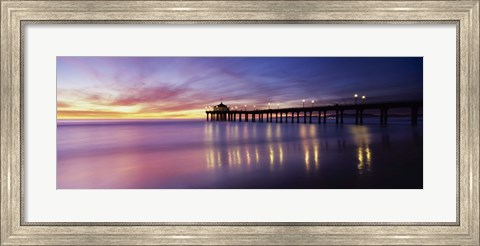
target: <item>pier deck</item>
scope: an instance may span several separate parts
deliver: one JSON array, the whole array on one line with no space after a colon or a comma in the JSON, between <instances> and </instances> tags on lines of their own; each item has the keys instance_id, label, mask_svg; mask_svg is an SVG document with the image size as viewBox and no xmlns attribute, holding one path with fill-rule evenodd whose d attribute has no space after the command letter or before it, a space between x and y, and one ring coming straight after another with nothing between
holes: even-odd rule
<instances>
[{"instance_id":1,"label":"pier deck","mask_svg":"<svg viewBox=\"0 0 480 246\"><path fill-rule=\"evenodd\" d=\"M388 122L388 113L389 109L404 108L410 109L411 125L417 125L418 121L418 110L423 107L422 101L410 101L408 102L377 103L367 104L335 105L292 108L272 109L244 110L234 110L222 111L206 110L207 121L234 121L257 122L296 123L302 122L299 118L303 118L303 123L312 123L313 114L317 113L318 123L326 123L327 117L335 117L335 124L343 124L344 120L344 111L355 112L355 124L363 124L364 114L364 110L379 110L379 123L385 126Z\"/></svg>"}]
</instances>

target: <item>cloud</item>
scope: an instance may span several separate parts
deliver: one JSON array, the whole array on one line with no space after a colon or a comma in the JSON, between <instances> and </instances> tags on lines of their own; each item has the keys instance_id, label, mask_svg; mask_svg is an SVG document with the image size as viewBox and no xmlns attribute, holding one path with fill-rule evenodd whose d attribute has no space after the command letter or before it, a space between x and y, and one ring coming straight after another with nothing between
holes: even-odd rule
<instances>
[{"instance_id":1,"label":"cloud","mask_svg":"<svg viewBox=\"0 0 480 246\"><path fill-rule=\"evenodd\" d=\"M67 108L71 106L71 104L65 102L59 101L57 101L57 108Z\"/></svg>"},{"instance_id":2,"label":"cloud","mask_svg":"<svg viewBox=\"0 0 480 246\"><path fill-rule=\"evenodd\" d=\"M141 104L145 104L161 102L166 103L173 103L174 99L181 98L184 94L188 92L188 88L183 87L179 87L173 88L166 86L159 86L155 87L148 87L132 88L129 90L122 91L122 93L109 102L108 105L117 106L129 106Z\"/></svg>"}]
</instances>

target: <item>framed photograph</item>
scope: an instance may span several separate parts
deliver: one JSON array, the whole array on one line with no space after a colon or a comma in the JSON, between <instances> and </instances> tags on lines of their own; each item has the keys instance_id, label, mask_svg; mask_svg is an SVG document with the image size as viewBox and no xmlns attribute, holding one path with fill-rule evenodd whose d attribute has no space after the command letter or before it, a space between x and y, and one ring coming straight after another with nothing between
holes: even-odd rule
<instances>
[{"instance_id":1,"label":"framed photograph","mask_svg":"<svg viewBox=\"0 0 480 246\"><path fill-rule=\"evenodd\" d=\"M479 1L86 1L1 1L1 245L171 245L229 245L444 244L479 245L479 164L480 145L479 124Z\"/></svg>"},{"instance_id":2,"label":"framed photograph","mask_svg":"<svg viewBox=\"0 0 480 246\"><path fill-rule=\"evenodd\" d=\"M422 139L423 57L70 57L57 57L57 189L363 189L423 189L423 143ZM215 100L216 96L223 96L219 103ZM341 79L333 79L343 73Z\"/></svg>"}]
</instances>

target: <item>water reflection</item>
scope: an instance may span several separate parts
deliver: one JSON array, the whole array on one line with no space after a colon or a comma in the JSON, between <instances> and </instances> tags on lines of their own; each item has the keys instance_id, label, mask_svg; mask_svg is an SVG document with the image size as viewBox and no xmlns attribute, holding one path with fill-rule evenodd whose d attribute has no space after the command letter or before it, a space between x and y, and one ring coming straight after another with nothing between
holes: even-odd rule
<instances>
[{"instance_id":1,"label":"water reflection","mask_svg":"<svg viewBox=\"0 0 480 246\"><path fill-rule=\"evenodd\" d=\"M310 153L308 149L308 147L305 143L304 147L305 157L305 171L308 173L310 169Z\"/></svg>"},{"instance_id":2,"label":"water reflection","mask_svg":"<svg viewBox=\"0 0 480 246\"><path fill-rule=\"evenodd\" d=\"M264 141L258 141L262 137L255 134L258 128L253 126L251 136L245 126L241 135L235 134L229 136L229 141L221 142L222 136L216 136L218 130L212 131L212 124L206 124L205 129L206 136L205 137L209 151L206 153L207 165L210 168L224 168L239 165L246 165L250 166L252 163L252 156L254 156L254 163L261 168L263 164L268 164L268 171L274 171L284 164L285 153L284 148L288 150L286 158L291 161L296 158L295 153L299 151L303 157L304 169L305 173L318 172L320 168L320 152L329 151L329 144L330 138L323 138L318 135L319 126L315 125L304 125L296 126L299 133L297 140L287 139L282 139L282 129L290 139L293 136L287 132L294 129L282 128L278 125L273 125L270 124L265 127L265 134ZM371 171L371 160L372 152L369 147L370 139L368 128L363 126L354 126L350 131L357 154L358 163L357 167L360 174ZM348 150L345 138L336 140L339 151ZM233 132L237 132L238 125L232 126ZM275 137L272 136L272 128L275 128ZM221 159L222 154L226 155L227 159ZM258 140L247 141L254 137ZM212 157L216 155L217 159ZM222 144L214 144L219 142ZM337 127L336 132L339 131Z\"/></svg>"},{"instance_id":3,"label":"water reflection","mask_svg":"<svg viewBox=\"0 0 480 246\"><path fill-rule=\"evenodd\" d=\"M267 146L266 152L261 146L255 145L251 146L247 145L236 147L225 146L221 148L212 147L205 153L206 165L209 169L214 168L221 168L230 167L238 165L243 165L250 166L252 163L257 165L260 164L267 163L272 171L277 167L281 167L284 161L284 145L279 143L275 144L272 143ZM318 165L318 149L315 153L315 160ZM252 160L252 155L255 158ZM266 159L262 159L263 156Z\"/></svg>"},{"instance_id":4,"label":"water reflection","mask_svg":"<svg viewBox=\"0 0 480 246\"><path fill-rule=\"evenodd\" d=\"M357 166L358 172L361 176L362 175L366 173L370 173L371 171L371 154L370 150L367 145L367 147L359 147L358 150L358 168Z\"/></svg>"},{"instance_id":5,"label":"water reflection","mask_svg":"<svg viewBox=\"0 0 480 246\"><path fill-rule=\"evenodd\" d=\"M372 170L372 163L371 159L372 157L372 153L370 147L369 148L370 142L371 136L370 136L368 127L364 126L356 126L351 128L354 138L357 150L357 154L358 164L357 166L358 174L362 175L370 173Z\"/></svg>"},{"instance_id":6,"label":"water reflection","mask_svg":"<svg viewBox=\"0 0 480 246\"><path fill-rule=\"evenodd\" d=\"M270 169L273 170L274 168L274 161L275 161L273 149L271 144L269 145L269 149L270 165Z\"/></svg>"},{"instance_id":7,"label":"water reflection","mask_svg":"<svg viewBox=\"0 0 480 246\"><path fill-rule=\"evenodd\" d=\"M283 148L281 143L278 144L279 154L279 163L281 167L283 163Z\"/></svg>"},{"instance_id":8,"label":"water reflection","mask_svg":"<svg viewBox=\"0 0 480 246\"><path fill-rule=\"evenodd\" d=\"M340 126L319 124L264 124L248 122L187 122L159 122L148 124L124 124L104 126L93 125L71 126L62 126L58 128L58 159L57 178L58 188L410 188L422 187L422 130L405 125L382 127L375 125L367 125L361 126L349 125Z\"/></svg>"},{"instance_id":9,"label":"water reflection","mask_svg":"<svg viewBox=\"0 0 480 246\"><path fill-rule=\"evenodd\" d=\"M273 126L270 124L265 127L265 136L264 141L245 141L251 137L256 137L257 127L252 128L251 136L246 127L242 130L242 135L237 134L238 125L231 126L235 134L228 135L229 141L221 141L222 137L217 135L220 131L221 125L213 126L210 124L205 124L205 140L208 150L206 153L207 167L212 168L222 168L237 165L248 165L252 164L252 157L254 154L254 163L258 165L268 163L269 171L275 171L277 167L281 167L284 164L285 152L284 148L288 148L289 152L297 150L302 151L304 155L305 170L310 170L312 165L318 171L320 163L319 158L320 147L317 134L317 126L309 125L303 125L298 128L301 142L282 139L282 129L278 124ZM272 136L273 128L275 128L275 137ZM225 159L220 158L223 155L227 155ZM268 159L263 161L262 156ZM231 132L228 128L225 132Z\"/></svg>"}]
</instances>

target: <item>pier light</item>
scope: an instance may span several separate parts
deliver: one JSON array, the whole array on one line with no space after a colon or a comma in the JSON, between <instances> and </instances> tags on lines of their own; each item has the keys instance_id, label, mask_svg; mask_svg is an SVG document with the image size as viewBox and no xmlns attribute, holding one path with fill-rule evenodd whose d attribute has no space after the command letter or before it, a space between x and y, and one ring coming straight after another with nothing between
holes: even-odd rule
<instances>
[{"instance_id":1,"label":"pier light","mask_svg":"<svg viewBox=\"0 0 480 246\"><path fill-rule=\"evenodd\" d=\"M314 106L314 102L316 101L312 100L311 102L312 104L312 108Z\"/></svg>"},{"instance_id":2,"label":"pier light","mask_svg":"<svg viewBox=\"0 0 480 246\"><path fill-rule=\"evenodd\" d=\"M270 102L268 103L269 109L271 109L271 103Z\"/></svg>"},{"instance_id":3,"label":"pier light","mask_svg":"<svg viewBox=\"0 0 480 246\"><path fill-rule=\"evenodd\" d=\"M277 109L279 109L279 103L277 103Z\"/></svg>"},{"instance_id":4,"label":"pier light","mask_svg":"<svg viewBox=\"0 0 480 246\"><path fill-rule=\"evenodd\" d=\"M246 112L247 105L244 105L245 109Z\"/></svg>"},{"instance_id":5,"label":"pier light","mask_svg":"<svg viewBox=\"0 0 480 246\"><path fill-rule=\"evenodd\" d=\"M358 94L356 94L354 95L355 101L355 105L357 105Z\"/></svg>"},{"instance_id":6,"label":"pier light","mask_svg":"<svg viewBox=\"0 0 480 246\"><path fill-rule=\"evenodd\" d=\"M302 100L303 104L303 107L305 107L305 99Z\"/></svg>"},{"instance_id":7,"label":"pier light","mask_svg":"<svg viewBox=\"0 0 480 246\"><path fill-rule=\"evenodd\" d=\"M236 105L235 107L236 111L238 108Z\"/></svg>"},{"instance_id":8,"label":"pier light","mask_svg":"<svg viewBox=\"0 0 480 246\"><path fill-rule=\"evenodd\" d=\"M365 103L366 97L367 96L362 96L362 103Z\"/></svg>"}]
</instances>

